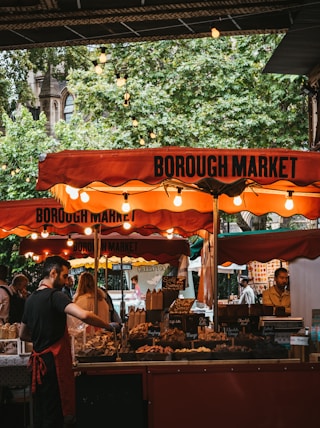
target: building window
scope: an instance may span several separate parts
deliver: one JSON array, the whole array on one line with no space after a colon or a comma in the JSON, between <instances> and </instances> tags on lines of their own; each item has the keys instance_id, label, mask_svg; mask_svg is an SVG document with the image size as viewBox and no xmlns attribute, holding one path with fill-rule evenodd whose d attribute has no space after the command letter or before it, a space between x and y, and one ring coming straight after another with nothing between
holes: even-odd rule
<instances>
[{"instance_id":1,"label":"building window","mask_svg":"<svg viewBox=\"0 0 320 428\"><path fill-rule=\"evenodd\" d=\"M74 101L73 96L69 94L66 98L65 102L64 111L64 118L67 123L69 123L71 119L71 117L74 111Z\"/></svg>"}]
</instances>

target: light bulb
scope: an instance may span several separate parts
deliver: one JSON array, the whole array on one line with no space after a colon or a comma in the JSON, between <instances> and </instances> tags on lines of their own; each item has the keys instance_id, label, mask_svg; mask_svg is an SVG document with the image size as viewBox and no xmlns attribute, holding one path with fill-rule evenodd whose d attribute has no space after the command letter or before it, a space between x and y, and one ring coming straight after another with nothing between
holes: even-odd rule
<instances>
[{"instance_id":1,"label":"light bulb","mask_svg":"<svg viewBox=\"0 0 320 428\"><path fill-rule=\"evenodd\" d=\"M138 122L135 117L132 117L132 124L135 128L136 127L138 126Z\"/></svg>"},{"instance_id":2,"label":"light bulb","mask_svg":"<svg viewBox=\"0 0 320 428\"><path fill-rule=\"evenodd\" d=\"M235 206L240 206L242 203L242 199L240 195L234 197L233 202Z\"/></svg>"},{"instance_id":3,"label":"light bulb","mask_svg":"<svg viewBox=\"0 0 320 428\"><path fill-rule=\"evenodd\" d=\"M101 52L99 58L100 63L105 64L107 61L107 56L105 52L106 48L105 47L101 47Z\"/></svg>"},{"instance_id":4,"label":"light bulb","mask_svg":"<svg viewBox=\"0 0 320 428\"><path fill-rule=\"evenodd\" d=\"M126 231L127 230L131 229L131 224L129 222L125 222L123 223L123 227Z\"/></svg>"},{"instance_id":5,"label":"light bulb","mask_svg":"<svg viewBox=\"0 0 320 428\"><path fill-rule=\"evenodd\" d=\"M103 70L101 66L99 65L97 61L92 61L92 62L94 66L95 72L99 75L101 74Z\"/></svg>"},{"instance_id":6,"label":"light bulb","mask_svg":"<svg viewBox=\"0 0 320 428\"><path fill-rule=\"evenodd\" d=\"M67 246L72 247L74 245L74 241L72 240L71 236L69 236L67 242Z\"/></svg>"},{"instance_id":7,"label":"light bulb","mask_svg":"<svg viewBox=\"0 0 320 428\"><path fill-rule=\"evenodd\" d=\"M173 238L173 234L172 233L168 233L167 235L167 239L171 240Z\"/></svg>"},{"instance_id":8,"label":"light bulb","mask_svg":"<svg viewBox=\"0 0 320 428\"><path fill-rule=\"evenodd\" d=\"M120 87L124 86L126 82L126 78L120 76L119 72L117 75L116 73L116 79L117 77L116 84L119 88Z\"/></svg>"},{"instance_id":9,"label":"light bulb","mask_svg":"<svg viewBox=\"0 0 320 428\"><path fill-rule=\"evenodd\" d=\"M47 230L45 226L43 230L41 233L42 238L47 238L49 236L49 232Z\"/></svg>"},{"instance_id":10,"label":"light bulb","mask_svg":"<svg viewBox=\"0 0 320 428\"><path fill-rule=\"evenodd\" d=\"M83 192L80 194L80 198L83 203L87 203L90 199L90 198L87 192Z\"/></svg>"},{"instance_id":11,"label":"light bulb","mask_svg":"<svg viewBox=\"0 0 320 428\"><path fill-rule=\"evenodd\" d=\"M294 203L292 197L292 195L293 191L288 191L288 196L287 196L285 204L285 208L288 210L292 210L294 207Z\"/></svg>"},{"instance_id":12,"label":"light bulb","mask_svg":"<svg viewBox=\"0 0 320 428\"><path fill-rule=\"evenodd\" d=\"M80 189L72 188L70 192L70 197L73 201L74 200L78 199L79 195L79 190Z\"/></svg>"},{"instance_id":13,"label":"light bulb","mask_svg":"<svg viewBox=\"0 0 320 428\"><path fill-rule=\"evenodd\" d=\"M168 235L169 234L173 234L174 230L174 228L170 228L168 229L167 230Z\"/></svg>"},{"instance_id":14,"label":"light bulb","mask_svg":"<svg viewBox=\"0 0 320 428\"><path fill-rule=\"evenodd\" d=\"M156 134L152 131L150 133L150 137L151 139L155 139L156 138Z\"/></svg>"},{"instance_id":15,"label":"light bulb","mask_svg":"<svg viewBox=\"0 0 320 428\"><path fill-rule=\"evenodd\" d=\"M211 34L212 38L219 38L220 34L219 30L217 28L213 27L211 29Z\"/></svg>"},{"instance_id":16,"label":"light bulb","mask_svg":"<svg viewBox=\"0 0 320 428\"><path fill-rule=\"evenodd\" d=\"M182 189L180 188L177 189L178 192L174 199L174 202L173 202L176 207L180 207L182 204L182 198L181 193Z\"/></svg>"},{"instance_id":17,"label":"light bulb","mask_svg":"<svg viewBox=\"0 0 320 428\"><path fill-rule=\"evenodd\" d=\"M84 230L85 235L91 235L93 231L91 227L86 227Z\"/></svg>"},{"instance_id":18,"label":"light bulb","mask_svg":"<svg viewBox=\"0 0 320 428\"><path fill-rule=\"evenodd\" d=\"M145 145L145 141L142 136L141 138L140 136L139 142L141 146Z\"/></svg>"},{"instance_id":19,"label":"light bulb","mask_svg":"<svg viewBox=\"0 0 320 428\"><path fill-rule=\"evenodd\" d=\"M130 212L131 209L130 204L128 201L128 194L126 193L123 194L124 197L124 201L122 205L122 212L126 213Z\"/></svg>"},{"instance_id":20,"label":"light bulb","mask_svg":"<svg viewBox=\"0 0 320 428\"><path fill-rule=\"evenodd\" d=\"M124 99L128 101L130 98L130 94L127 92L125 92L124 97Z\"/></svg>"},{"instance_id":21,"label":"light bulb","mask_svg":"<svg viewBox=\"0 0 320 428\"><path fill-rule=\"evenodd\" d=\"M31 239L36 240L38 238L38 234L35 232L34 231L31 235Z\"/></svg>"}]
</instances>

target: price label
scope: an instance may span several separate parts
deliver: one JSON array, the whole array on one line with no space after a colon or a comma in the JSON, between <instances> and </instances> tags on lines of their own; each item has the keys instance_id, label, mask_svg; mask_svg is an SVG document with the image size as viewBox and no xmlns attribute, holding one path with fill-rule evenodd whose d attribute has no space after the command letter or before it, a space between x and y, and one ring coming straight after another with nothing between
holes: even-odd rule
<instances>
[{"instance_id":1,"label":"price label","mask_svg":"<svg viewBox=\"0 0 320 428\"><path fill-rule=\"evenodd\" d=\"M148 329L148 337L160 337L160 326L149 326Z\"/></svg>"}]
</instances>

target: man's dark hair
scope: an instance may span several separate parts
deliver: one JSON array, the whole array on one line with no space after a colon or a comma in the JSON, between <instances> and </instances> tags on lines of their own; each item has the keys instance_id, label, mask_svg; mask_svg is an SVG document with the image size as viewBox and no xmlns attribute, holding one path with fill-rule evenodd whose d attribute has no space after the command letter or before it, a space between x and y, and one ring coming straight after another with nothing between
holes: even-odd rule
<instances>
[{"instance_id":1,"label":"man's dark hair","mask_svg":"<svg viewBox=\"0 0 320 428\"><path fill-rule=\"evenodd\" d=\"M287 269L283 267L280 267L275 270L274 275L275 277L279 276L280 273L288 273L288 270Z\"/></svg>"},{"instance_id":2,"label":"man's dark hair","mask_svg":"<svg viewBox=\"0 0 320 428\"><path fill-rule=\"evenodd\" d=\"M8 267L5 265L0 265L0 280L6 281L5 280L7 279L8 273Z\"/></svg>"},{"instance_id":3,"label":"man's dark hair","mask_svg":"<svg viewBox=\"0 0 320 428\"><path fill-rule=\"evenodd\" d=\"M49 256L45 261L43 267L43 276L44 278L49 276L51 270L54 269L56 270L57 274L60 274L63 266L67 267L69 270L71 267L69 261L59 256Z\"/></svg>"}]
</instances>

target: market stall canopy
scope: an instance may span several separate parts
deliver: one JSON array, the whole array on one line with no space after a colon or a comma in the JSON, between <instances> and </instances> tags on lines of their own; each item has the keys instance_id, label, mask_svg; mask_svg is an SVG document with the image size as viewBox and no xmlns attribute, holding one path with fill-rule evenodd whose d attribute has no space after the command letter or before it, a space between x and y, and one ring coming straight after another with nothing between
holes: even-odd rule
<instances>
[{"instance_id":1,"label":"market stall canopy","mask_svg":"<svg viewBox=\"0 0 320 428\"><path fill-rule=\"evenodd\" d=\"M164 210L149 213L138 209L126 214L118 212L111 208L105 209L100 213L95 214L85 210L80 210L74 213L66 213L61 205L55 198L36 198L32 199L0 202L0 238L13 234L23 237L35 232L40 234L45 228L48 233L63 235L74 233L83 233L85 228L101 225L100 233L104 234L116 232L126 235L136 232L142 235L149 235L155 233L166 233L168 229L173 229L172 233L178 234L185 237L193 235L197 231L203 230L212 231L212 212L200 213L193 210L181 213ZM125 222L130 224L131 228L127 230L123 227Z\"/></svg>"},{"instance_id":2,"label":"market stall canopy","mask_svg":"<svg viewBox=\"0 0 320 428\"><path fill-rule=\"evenodd\" d=\"M190 249L188 239L174 237L169 239L159 235L142 236L136 233L127 236L123 236L117 233L113 233L106 236L100 236L101 244L100 255L109 257L114 256L123 257L127 256L132 257L142 257L146 260L155 260L160 264L169 263L177 266L181 255L190 255ZM82 235L74 236L73 237L73 246L67 246L68 236L56 236L43 239L42 238L35 240L23 238L20 244L20 254L25 255L29 253L39 256L39 261L50 255L60 255L65 258L69 259L73 258L94 257L94 241L92 238Z\"/></svg>"},{"instance_id":3,"label":"market stall canopy","mask_svg":"<svg viewBox=\"0 0 320 428\"><path fill-rule=\"evenodd\" d=\"M113 265L120 265L121 263L124 265L130 265L134 267L145 266L153 266L159 263L155 260L147 260L142 257L127 257L129 256L121 257L114 256L108 257L103 256L99 258L98 269L112 269ZM95 259L91 257L87 257L83 258L71 259L69 260L72 269L75 269L83 267L87 269L92 268L90 269L95 269Z\"/></svg>"},{"instance_id":4,"label":"market stall canopy","mask_svg":"<svg viewBox=\"0 0 320 428\"><path fill-rule=\"evenodd\" d=\"M39 162L39 176L36 190L49 190L63 205L66 212L74 212L89 207L90 211L97 213L111 207L119 212L126 197L132 209L153 212L162 209L179 212L192 209L202 212L212 212L213 198L219 197L219 210L232 214L245 210L257 215L273 212L285 217L298 213L312 219L320 218L320 180L318 168L314 166L320 165L320 153L288 150L284 149L208 149L176 147L154 149L101 150L89 151L64 151L43 156L43 160ZM294 207L290 212L285 207L285 202L288 196L292 196ZM172 202L178 193L182 198L182 204L177 208ZM240 195L242 199L239 205L234 205L234 197Z\"/></svg>"},{"instance_id":5,"label":"market stall canopy","mask_svg":"<svg viewBox=\"0 0 320 428\"><path fill-rule=\"evenodd\" d=\"M218 260L220 264L230 261L241 264L251 261L267 262L273 259L292 261L300 257L311 259L315 259L320 256L320 229L304 230L253 233L249 232L240 233L236 236L226 236L218 239L219 243Z\"/></svg>"}]
</instances>

